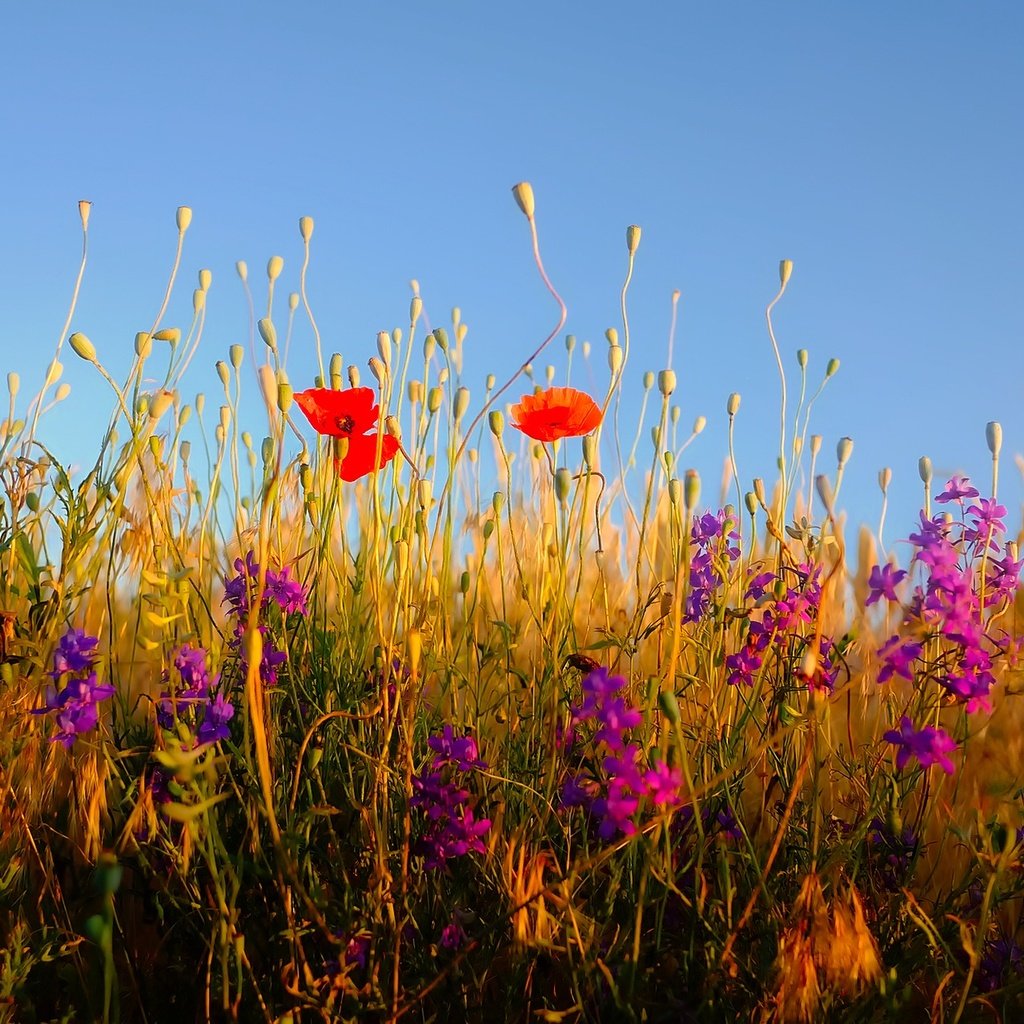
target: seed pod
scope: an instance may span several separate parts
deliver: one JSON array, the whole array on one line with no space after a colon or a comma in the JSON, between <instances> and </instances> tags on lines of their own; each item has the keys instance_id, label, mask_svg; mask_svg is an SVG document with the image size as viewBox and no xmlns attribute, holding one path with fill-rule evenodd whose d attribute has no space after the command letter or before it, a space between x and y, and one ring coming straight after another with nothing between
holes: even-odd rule
<instances>
[{"instance_id":1,"label":"seed pod","mask_svg":"<svg viewBox=\"0 0 1024 1024\"><path fill-rule=\"evenodd\" d=\"M268 318L263 318L259 320L257 325L260 336L271 352L277 352L277 338L276 329L272 321Z\"/></svg>"},{"instance_id":2,"label":"seed pod","mask_svg":"<svg viewBox=\"0 0 1024 1024\"><path fill-rule=\"evenodd\" d=\"M658 383L661 394L665 397L669 397L676 389L676 374L672 369L661 370L658 376Z\"/></svg>"},{"instance_id":3,"label":"seed pod","mask_svg":"<svg viewBox=\"0 0 1024 1024\"><path fill-rule=\"evenodd\" d=\"M515 199L520 209L529 220L533 219L535 211L535 199L531 183L523 181L515 185L512 190Z\"/></svg>"},{"instance_id":4,"label":"seed pod","mask_svg":"<svg viewBox=\"0 0 1024 1024\"><path fill-rule=\"evenodd\" d=\"M96 362L96 349L86 335L80 332L75 332L69 337L68 342L70 346L79 357L88 362Z\"/></svg>"},{"instance_id":5,"label":"seed pod","mask_svg":"<svg viewBox=\"0 0 1024 1024\"><path fill-rule=\"evenodd\" d=\"M314 222L312 217L304 216L299 219L299 225L300 235L304 243L309 243L314 229Z\"/></svg>"}]
</instances>

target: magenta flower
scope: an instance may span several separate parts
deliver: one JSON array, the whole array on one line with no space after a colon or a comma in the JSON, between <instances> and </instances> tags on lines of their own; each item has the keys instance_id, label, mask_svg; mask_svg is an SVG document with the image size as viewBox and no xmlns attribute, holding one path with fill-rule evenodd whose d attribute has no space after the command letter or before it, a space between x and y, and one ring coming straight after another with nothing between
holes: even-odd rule
<instances>
[{"instance_id":1,"label":"magenta flower","mask_svg":"<svg viewBox=\"0 0 1024 1024\"><path fill-rule=\"evenodd\" d=\"M895 589L907 575L906 570L899 570L887 563L883 568L877 565L872 568L869 579L870 594L865 603L867 605L871 605L883 597L888 601L898 603L899 599Z\"/></svg>"},{"instance_id":2,"label":"magenta flower","mask_svg":"<svg viewBox=\"0 0 1024 1024\"><path fill-rule=\"evenodd\" d=\"M913 681L913 673L910 667L912 662L921 657L923 646L919 643L901 638L898 634L887 640L878 653L882 663L877 679L878 684L886 683L893 675L898 675L909 681Z\"/></svg>"},{"instance_id":3,"label":"magenta flower","mask_svg":"<svg viewBox=\"0 0 1024 1024\"><path fill-rule=\"evenodd\" d=\"M964 499L978 497L980 492L970 484L968 478L955 474L947 483L945 490L935 498L937 503L945 503L956 501L962 504Z\"/></svg>"},{"instance_id":4,"label":"magenta flower","mask_svg":"<svg viewBox=\"0 0 1024 1024\"><path fill-rule=\"evenodd\" d=\"M898 747L896 758L896 768L901 771L911 757L915 757L923 768L927 768L934 764L938 764L946 774L954 774L955 766L947 755L957 749L957 744L945 731L940 728L926 726L919 730L915 729L909 717L904 716L901 720L899 730L889 730L884 735L884 739Z\"/></svg>"},{"instance_id":5,"label":"magenta flower","mask_svg":"<svg viewBox=\"0 0 1024 1024\"><path fill-rule=\"evenodd\" d=\"M677 806L683 801L680 794L683 784L682 774L679 768L671 767L665 762L659 760L656 765L645 773L644 778L650 798L656 806Z\"/></svg>"}]
</instances>

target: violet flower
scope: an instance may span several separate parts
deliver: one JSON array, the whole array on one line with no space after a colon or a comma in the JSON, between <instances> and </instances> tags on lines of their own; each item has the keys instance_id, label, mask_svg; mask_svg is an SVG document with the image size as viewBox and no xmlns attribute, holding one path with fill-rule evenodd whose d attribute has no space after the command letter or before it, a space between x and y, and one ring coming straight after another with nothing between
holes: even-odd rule
<instances>
[{"instance_id":1,"label":"violet flower","mask_svg":"<svg viewBox=\"0 0 1024 1024\"><path fill-rule=\"evenodd\" d=\"M912 756L917 759L922 768L927 768L934 764L938 764L946 774L954 774L955 766L947 755L957 749L957 744L945 731L940 728L926 726L919 730L915 728L909 717L905 716L901 720L899 730L889 730L884 735L884 739L898 747L896 758L896 768L901 771Z\"/></svg>"}]
</instances>

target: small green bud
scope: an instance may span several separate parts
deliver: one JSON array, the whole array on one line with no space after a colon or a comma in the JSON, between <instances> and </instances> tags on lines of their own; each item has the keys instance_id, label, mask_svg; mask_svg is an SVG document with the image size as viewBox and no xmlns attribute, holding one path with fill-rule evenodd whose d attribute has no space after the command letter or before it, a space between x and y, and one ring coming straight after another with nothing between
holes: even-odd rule
<instances>
[{"instance_id":1,"label":"small green bud","mask_svg":"<svg viewBox=\"0 0 1024 1024\"><path fill-rule=\"evenodd\" d=\"M96 362L96 349L86 335L80 332L75 332L68 339L69 344L73 350L79 357L88 362Z\"/></svg>"},{"instance_id":2,"label":"small green bud","mask_svg":"<svg viewBox=\"0 0 1024 1024\"><path fill-rule=\"evenodd\" d=\"M268 318L261 318L257 324L259 333L263 341L272 352L277 352L277 338L276 329L272 321Z\"/></svg>"},{"instance_id":3,"label":"small green bud","mask_svg":"<svg viewBox=\"0 0 1024 1024\"><path fill-rule=\"evenodd\" d=\"M808 362L808 350L804 349L799 349L797 352L797 358L798 364L801 370L806 369Z\"/></svg>"},{"instance_id":4,"label":"small green bud","mask_svg":"<svg viewBox=\"0 0 1024 1024\"><path fill-rule=\"evenodd\" d=\"M572 475L570 471L565 467L561 467L556 470L554 481L554 488L556 497L560 504L564 507L567 502L571 491Z\"/></svg>"},{"instance_id":5,"label":"small green bud","mask_svg":"<svg viewBox=\"0 0 1024 1024\"><path fill-rule=\"evenodd\" d=\"M488 416L489 427L493 435L498 439L502 436L504 428L504 417L501 411L497 410L491 410Z\"/></svg>"},{"instance_id":6,"label":"small green bud","mask_svg":"<svg viewBox=\"0 0 1024 1024\"><path fill-rule=\"evenodd\" d=\"M701 486L700 476L696 470L692 469L686 471L684 479L684 499L687 510L691 512L695 509L699 501Z\"/></svg>"},{"instance_id":7,"label":"small green bud","mask_svg":"<svg viewBox=\"0 0 1024 1024\"><path fill-rule=\"evenodd\" d=\"M244 353L243 347L239 344L232 344L229 349L229 357L231 364L236 371L241 367Z\"/></svg>"},{"instance_id":8,"label":"small green bud","mask_svg":"<svg viewBox=\"0 0 1024 1024\"><path fill-rule=\"evenodd\" d=\"M840 366L840 360L837 358L831 358L826 367L826 379L835 375Z\"/></svg>"}]
</instances>

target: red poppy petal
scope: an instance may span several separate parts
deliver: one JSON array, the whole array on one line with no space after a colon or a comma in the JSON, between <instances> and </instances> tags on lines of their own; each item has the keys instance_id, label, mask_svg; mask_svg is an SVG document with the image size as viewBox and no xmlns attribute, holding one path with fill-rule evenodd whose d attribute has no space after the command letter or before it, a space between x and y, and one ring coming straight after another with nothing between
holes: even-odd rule
<instances>
[{"instance_id":1,"label":"red poppy petal","mask_svg":"<svg viewBox=\"0 0 1024 1024\"><path fill-rule=\"evenodd\" d=\"M399 444L398 439L388 434L383 435L379 443L377 433L368 435L354 435L349 438L349 446L344 458L338 466L339 477L345 482L352 482L381 468L392 460L398 452ZM380 444L380 458L377 460L378 444Z\"/></svg>"},{"instance_id":2,"label":"red poppy petal","mask_svg":"<svg viewBox=\"0 0 1024 1024\"><path fill-rule=\"evenodd\" d=\"M294 399L314 429L321 434L337 437L344 436L350 432L360 434L376 426L378 413L374 392L371 388L360 387L337 391L332 389L320 388L307 389L294 395ZM347 430L343 430L340 424L350 420L353 425Z\"/></svg>"}]
</instances>

